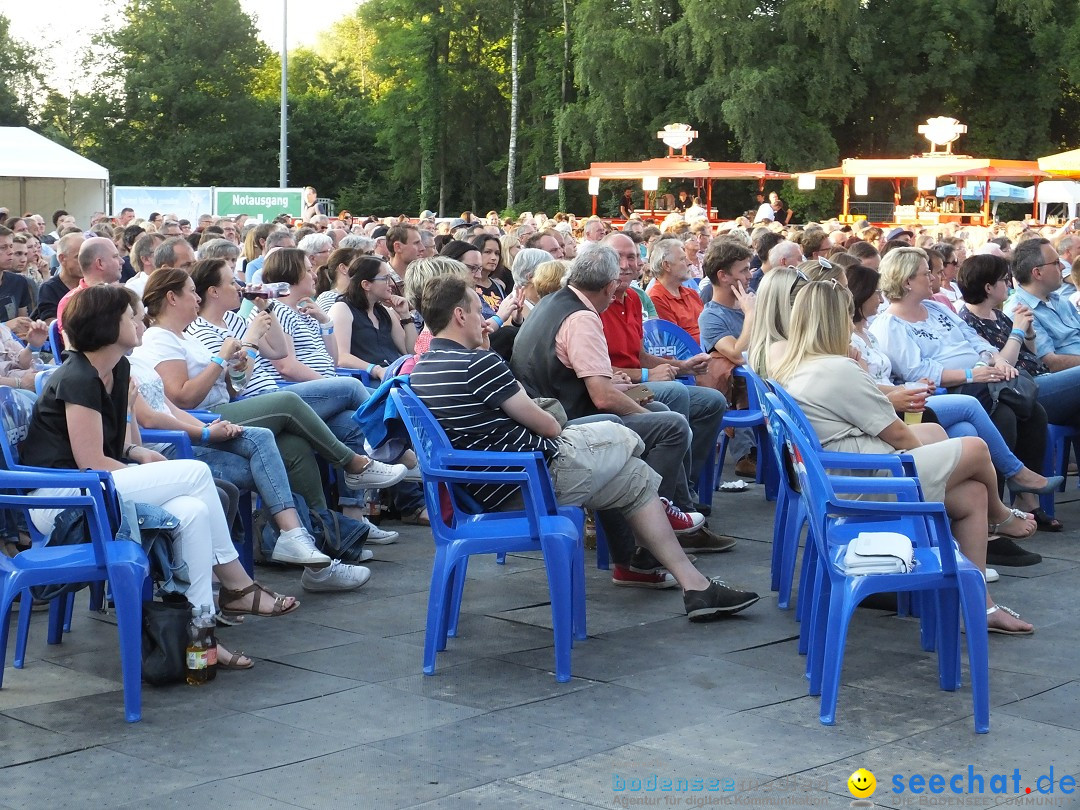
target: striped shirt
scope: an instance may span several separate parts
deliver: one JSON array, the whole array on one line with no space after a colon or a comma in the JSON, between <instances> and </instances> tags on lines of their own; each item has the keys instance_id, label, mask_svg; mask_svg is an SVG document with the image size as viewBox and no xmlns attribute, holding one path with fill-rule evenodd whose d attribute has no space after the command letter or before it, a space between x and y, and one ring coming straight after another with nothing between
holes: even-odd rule
<instances>
[{"instance_id":1,"label":"striped shirt","mask_svg":"<svg viewBox=\"0 0 1080 810\"><path fill-rule=\"evenodd\" d=\"M520 386L504 361L493 351L469 350L454 341L436 338L410 374L410 385L446 432L452 446L461 450L528 452L538 450L549 460L557 454L558 446L554 440L542 437L512 419L501 409L501 405L520 390ZM517 485L486 485L469 488L470 494L488 509L495 508L520 489Z\"/></svg>"},{"instance_id":2,"label":"striped shirt","mask_svg":"<svg viewBox=\"0 0 1080 810\"><path fill-rule=\"evenodd\" d=\"M272 309L272 313L279 321L285 333L292 338L295 356L298 361L323 377L333 378L337 376L334 360L327 350L322 336L319 322L310 316L303 315L285 304L277 301ZM276 370L272 368L275 382L279 384L287 380Z\"/></svg>"},{"instance_id":3,"label":"striped shirt","mask_svg":"<svg viewBox=\"0 0 1080 810\"><path fill-rule=\"evenodd\" d=\"M242 342L247 328L245 321L235 312L227 310L224 314L225 328L218 326L200 316L187 328L186 332L208 348L212 354L217 354L226 338L230 336ZM248 383L242 392L246 397L279 390L275 377L275 371L271 363L260 355L255 362L255 367Z\"/></svg>"}]
</instances>

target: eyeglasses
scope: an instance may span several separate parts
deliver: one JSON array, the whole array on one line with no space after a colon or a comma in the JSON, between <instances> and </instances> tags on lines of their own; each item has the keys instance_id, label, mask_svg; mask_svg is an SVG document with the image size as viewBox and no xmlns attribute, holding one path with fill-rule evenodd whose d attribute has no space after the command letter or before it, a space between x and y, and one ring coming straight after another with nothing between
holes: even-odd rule
<instances>
[{"instance_id":1,"label":"eyeglasses","mask_svg":"<svg viewBox=\"0 0 1080 810\"><path fill-rule=\"evenodd\" d=\"M1059 259L1057 260L1037 265L1032 269L1040 268L1048 266L1055 266L1059 268L1059 269L1064 267L1063 263Z\"/></svg>"},{"instance_id":2,"label":"eyeglasses","mask_svg":"<svg viewBox=\"0 0 1080 810\"><path fill-rule=\"evenodd\" d=\"M471 272L476 273L480 273L483 269L481 265L477 265L473 264L463 263Z\"/></svg>"},{"instance_id":3,"label":"eyeglasses","mask_svg":"<svg viewBox=\"0 0 1080 810\"><path fill-rule=\"evenodd\" d=\"M371 281L373 282L384 281L389 282L393 278L389 275L381 275L372 278Z\"/></svg>"}]
</instances>

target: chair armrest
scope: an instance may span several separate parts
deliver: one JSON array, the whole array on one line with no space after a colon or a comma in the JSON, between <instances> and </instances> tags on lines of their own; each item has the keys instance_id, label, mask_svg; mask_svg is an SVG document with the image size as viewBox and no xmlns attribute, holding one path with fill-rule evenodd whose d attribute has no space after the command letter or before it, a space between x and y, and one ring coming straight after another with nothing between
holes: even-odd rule
<instances>
[{"instance_id":1,"label":"chair armrest","mask_svg":"<svg viewBox=\"0 0 1080 810\"><path fill-rule=\"evenodd\" d=\"M827 469L846 469L887 470L897 475L904 475L905 471L901 457L896 455L888 454L865 454L829 451L823 451L818 454L823 467Z\"/></svg>"},{"instance_id":2,"label":"chair armrest","mask_svg":"<svg viewBox=\"0 0 1080 810\"><path fill-rule=\"evenodd\" d=\"M830 482L835 492L842 493L908 495L915 503L923 500L921 487L917 479L892 477L840 476L829 476Z\"/></svg>"},{"instance_id":3,"label":"chair armrest","mask_svg":"<svg viewBox=\"0 0 1080 810\"><path fill-rule=\"evenodd\" d=\"M362 369L356 369L339 367L335 369L338 376L346 376L358 379L367 387L372 387L373 380L370 374L366 371Z\"/></svg>"},{"instance_id":4,"label":"chair armrest","mask_svg":"<svg viewBox=\"0 0 1080 810\"><path fill-rule=\"evenodd\" d=\"M221 418L218 414L205 410L193 409L184 411L205 424L209 424Z\"/></svg>"},{"instance_id":5,"label":"chair armrest","mask_svg":"<svg viewBox=\"0 0 1080 810\"><path fill-rule=\"evenodd\" d=\"M187 433L181 430L155 429L140 429L141 438L146 442L154 442L170 444L176 446L179 458L188 459L194 459L193 449L190 438Z\"/></svg>"}]
</instances>

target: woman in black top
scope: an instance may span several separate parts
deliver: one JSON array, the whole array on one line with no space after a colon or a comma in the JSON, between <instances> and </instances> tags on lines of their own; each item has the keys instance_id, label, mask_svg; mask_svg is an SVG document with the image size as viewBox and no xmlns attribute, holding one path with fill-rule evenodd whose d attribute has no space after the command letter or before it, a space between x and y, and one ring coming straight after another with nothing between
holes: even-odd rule
<instances>
[{"instance_id":1,"label":"woman in black top","mask_svg":"<svg viewBox=\"0 0 1080 810\"><path fill-rule=\"evenodd\" d=\"M125 355L142 341L133 303L135 294L123 287L100 285L84 289L71 298L65 312L65 331L70 349L62 367L52 374L36 405L27 436L21 448L21 459L28 465L67 469L97 469L111 472L117 492L128 500L153 504L164 508L181 520L175 536L180 558L187 564L190 584L186 596L194 606L213 605L212 579L215 574L221 583L221 608L226 611L262 615L284 615L300 606L294 598L274 594L251 580L239 562L208 466L196 460L167 461L161 454L141 446L137 422L128 417L138 395L130 378L130 367ZM46 534L51 529L56 510L36 510L31 514L37 528ZM223 661L246 668L251 661L218 648Z\"/></svg>"},{"instance_id":2,"label":"woman in black top","mask_svg":"<svg viewBox=\"0 0 1080 810\"><path fill-rule=\"evenodd\" d=\"M401 356L412 352L417 333L408 304L404 298L392 294L389 284L388 266L377 258L361 256L350 264L348 288L329 309L337 345L337 364L342 367L369 370L374 379L381 380L384 369Z\"/></svg>"}]
</instances>

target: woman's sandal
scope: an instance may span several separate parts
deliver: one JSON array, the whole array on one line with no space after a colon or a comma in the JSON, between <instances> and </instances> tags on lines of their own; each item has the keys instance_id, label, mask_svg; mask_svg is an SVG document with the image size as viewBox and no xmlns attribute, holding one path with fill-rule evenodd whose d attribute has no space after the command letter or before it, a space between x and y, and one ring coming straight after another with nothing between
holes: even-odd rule
<instances>
[{"instance_id":1,"label":"woman's sandal","mask_svg":"<svg viewBox=\"0 0 1080 810\"><path fill-rule=\"evenodd\" d=\"M1009 630L1002 628L993 627L988 625L988 633L994 633L1008 635L1030 635L1034 633L1034 628L1023 630ZM998 611L1004 612L1018 620L1022 619L1019 614L1004 605L994 605L986 610L987 617Z\"/></svg>"},{"instance_id":2,"label":"woman's sandal","mask_svg":"<svg viewBox=\"0 0 1080 810\"><path fill-rule=\"evenodd\" d=\"M217 668L224 670L245 670L253 668L255 662L243 652L238 652L234 653L219 645L218 646Z\"/></svg>"},{"instance_id":3,"label":"woman's sandal","mask_svg":"<svg viewBox=\"0 0 1080 810\"><path fill-rule=\"evenodd\" d=\"M281 616L292 612L299 607L299 601L295 601L286 608L285 602L288 597L272 592L257 582L253 583L242 590L233 590L222 587L219 594L219 606L222 613L239 614L250 614L260 616ZM242 599L249 594L253 594L251 608L244 608L230 607L229 605ZM274 600L272 609L268 612L260 610L264 594Z\"/></svg>"},{"instance_id":4,"label":"woman's sandal","mask_svg":"<svg viewBox=\"0 0 1080 810\"><path fill-rule=\"evenodd\" d=\"M1002 528L1018 518L1022 520L1035 519L1033 516L1018 509L1009 509L1010 515L1001 522L989 524L989 534L1000 534L1001 536L1013 539L1023 539L1031 536L1032 532L1025 534L1011 534L1001 531Z\"/></svg>"},{"instance_id":5,"label":"woman's sandal","mask_svg":"<svg viewBox=\"0 0 1080 810\"><path fill-rule=\"evenodd\" d=\"M1048 515L1043 508L1037 508L1031 512L1035 519L1039 530L1049 532L1059 532L1063 531L1063 524L1054 517Z\"/></svg>"}]
</instances>

